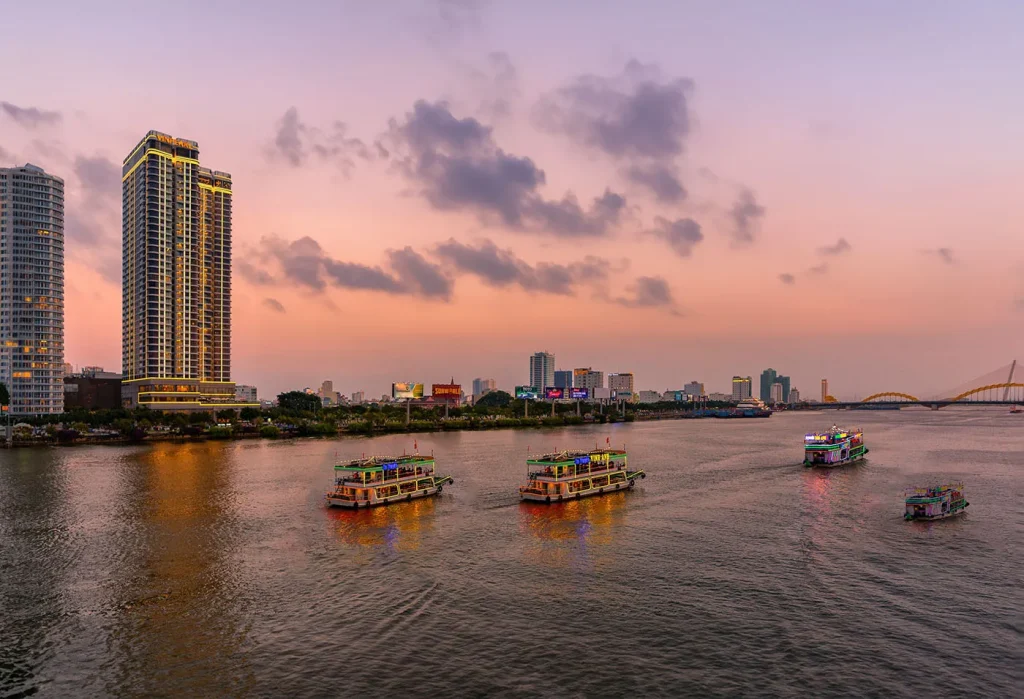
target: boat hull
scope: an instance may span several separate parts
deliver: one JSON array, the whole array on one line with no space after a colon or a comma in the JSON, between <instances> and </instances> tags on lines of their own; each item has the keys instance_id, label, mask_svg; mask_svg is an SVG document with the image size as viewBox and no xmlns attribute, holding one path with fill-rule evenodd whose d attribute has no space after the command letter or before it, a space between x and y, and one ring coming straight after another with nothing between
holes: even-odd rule
<instances>
[{"instance_id":1,"label":"boat hull","mask_svg":"<svg viewBox=\"0 0 1024 699\"><path fill-rule=\"evenodd\" d=\"M586 497L608 494L623 490L628 490L634 487L634 482L627 482L607 485L602 487L578 491L568 495L548 495L533 493L521 493L521 499L525 501L547 503L554 503L580 499Z\"/></svg>"},{"instance_id":2,"label":"boat hull","mask_svg":"<svg viewBox=\"0 0 1024 699\"><path fill-rule=\"evenodd\" d=\"M328 494L325 499L327 507L337 507L349 509L363 509L401 503L441 494L443 487L443 483L434 486L409 492L371 500L352 500L334 497Z\"/></svg>"},{"instance_id":3,"label":"boat hull","mask_svg":"<svg viewBox=\"0 0 1024 699\"><path fill-rule=\"evenodd\" d=\"M934 521L956 517L965 513L969 503L965 503L964 506L954 511L947 512L929 516L925 515L921 515L917 516L909 514L904 514L904 519L907 521Z\"/></svg>"},{"instance_id":4,"label":"boat hull","mask_svg":"<svg viewBox=\"0 0 1024 699\"><path fill-rule=\"evenodd\" d=\"M847 465L862 460L867 457L866 456L869 450L865 449L864 452L843 460L832 463L815 463L804 460L803 466L810 468L830 469Z\"/></svg>"}]
</instances>

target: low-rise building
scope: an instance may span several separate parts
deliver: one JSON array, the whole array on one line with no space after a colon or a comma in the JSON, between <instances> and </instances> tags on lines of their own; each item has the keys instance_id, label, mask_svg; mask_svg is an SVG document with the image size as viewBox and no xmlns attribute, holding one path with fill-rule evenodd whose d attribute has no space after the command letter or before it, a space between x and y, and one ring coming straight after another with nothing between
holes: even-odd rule
<instances>
[{"instance_id":1,"label":"low-rise building","mask_svg":"<svg viewBox=\"0 0 1024 699\"><path fill-rule=\"evenodd\" d=\"M89 373L83 373L64 377L64 412L76 409L94 410L107 409L115 409L121 407L121 397L122 375L111 372L104 372L100 367L88 367Z\"/></svg>"},{"instance_id":2,"label":"low-rise building","mask_svg":"<svg viewBox=\"0 0 1024 699\"><path fill-rule=\"evenodd\" d=\"M245 385L235 384L235 397L236 401L248 403L258 403L257 392L257 387L252 385Z\"/></svg>"},{"instance_id":3,"label":"low-rise building","mask_svg":"<svg viewBox=\"0 0 1024 699\"><path fill-rule=\"evenodd\" d=\"M650 390L641 390L639 393L639 403L655 403L660 402L664 399L661 392Z\"/></svg>"}]
</instances>

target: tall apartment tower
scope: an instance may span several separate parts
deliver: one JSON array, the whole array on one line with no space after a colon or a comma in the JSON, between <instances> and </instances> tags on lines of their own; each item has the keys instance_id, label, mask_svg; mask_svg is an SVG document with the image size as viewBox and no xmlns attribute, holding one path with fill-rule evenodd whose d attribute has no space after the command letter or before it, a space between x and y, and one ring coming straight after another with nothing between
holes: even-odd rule
<instances>
[{"instance_id":1,"label":"tall apartment tower","mask_svg":"<svg viewBox=\"0 0 1024 699\"><path fill-rule=\"evenodd\" d=\"M61 178L48 174L35 165L27 164L22 167L0 169L0 351L0 379L9 389L11 414L16 415L62 414L64 402L64 184Z\"/></svg>"},{"instance_id":2,"label":"tall apartment tower","mask_svg":"<svg viewBox=\"0 0 1024 699\"><path fill-rule=\"evenodd\" d=\"M123 400L127 406L145 405L162 410L239 407L230 377L231 338L231 246L232 182L229 174L200 167L198 143L151 130L124 159L122 174L123 214Z\"/></svg>"},{"instance_id":3,"label":"tall apartment tower","mask_svg":"<svg viewBox=\"0 0 1024 699\"><path fill-rule=\"evenodd\" d=\"M824 378L821 381L821 401L822 403L826 402L826 399L829 394L828 380Z\"/></svg>"},{"instance_id":4,"label":"tall apartment tower","mask_svg":"<svg viewBox=\"0 0 1024 699\"><path fill-rule=\"evenodd\" d=\"M732 380L732 401L739 402L752 397L751 391L752 387L752 379L749 375L748 377L734 376Z\"/></svg>"},{"instance_id":5,"label":"tall apartment tower","mask_svg":"<svg viewBox=\"0 0 1024 699\"><path fill-rule=\"evenodd\" d=\"M536 388L539 392L543 392L546 387L554 386L555 356L547 352L537 352L530 357L530 368L529 373L530 385Z\"/></svg>"}]
</instances>

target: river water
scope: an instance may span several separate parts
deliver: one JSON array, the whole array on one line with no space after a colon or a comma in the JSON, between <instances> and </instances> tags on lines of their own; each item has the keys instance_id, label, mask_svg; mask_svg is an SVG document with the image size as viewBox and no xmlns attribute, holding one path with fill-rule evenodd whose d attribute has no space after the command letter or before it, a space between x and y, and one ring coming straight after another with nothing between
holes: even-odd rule
<instances>
[{"instance_id":1,"label":"river water","mask_svg":"<svg viewBox=\"0 0 1024 699\"><path fill-rule=\"evenodd\" d=\"M956 695L1021 696L1024 613L1024 420L1001 409L911 411L778 414L767 420L702 420L568 428L298 441L30 449L0 453L0 696L463 696ZM321 502L336 459L412 449L414 441L456 479L439 498L358 512L326 511ZM528 451L604 445L607 438L650 476L630 492L551 506L520 504L517 495ZM803 433L828 426L836 416L857 418L872 452L863 464L825 473L800 467ZM902 522L902 488L943 479L963 479L971 507L960 519L928 523Z\"/></svg>"}]
</instances>

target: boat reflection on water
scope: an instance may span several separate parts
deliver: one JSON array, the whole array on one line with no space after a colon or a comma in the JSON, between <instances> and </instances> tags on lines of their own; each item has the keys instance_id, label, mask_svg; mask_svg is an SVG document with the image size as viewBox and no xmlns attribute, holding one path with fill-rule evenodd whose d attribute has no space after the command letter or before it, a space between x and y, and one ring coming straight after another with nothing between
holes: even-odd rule
<instances>
[{"instance_id":1,"label":"boat reflection on water","mask_svg":"<svg viewBox=\"0 0 1024 699\"><path fill-rule=\"evenodd\" d=\"M372 548L385 548L396 551L417 549L434 528L434 515L437 503L436 498L424 498L391 505L365 509L348 509L326 508L325 512L340 539L344 542L356 546Z\"/></svg>"},{"instance_id":2,"label":"boat reflection on water","mask_svg":"<svg viewBox=\"0 0 1024 699\"><path fill-rule=\"evenodd\" d=\"M600 496L549 504L524 501L519 504L520 518L520 529L533 536L533 541L527 541L527 556L545 564L567 565L580 558L592 557L615 540L615 535L624 522L628 498L634 494L629 491L621 491Z\"/></svg>"}]
</instances>

